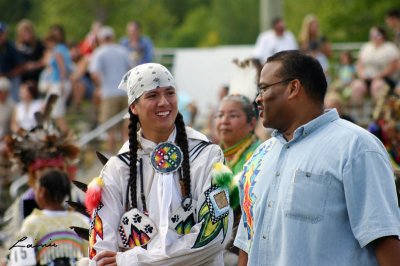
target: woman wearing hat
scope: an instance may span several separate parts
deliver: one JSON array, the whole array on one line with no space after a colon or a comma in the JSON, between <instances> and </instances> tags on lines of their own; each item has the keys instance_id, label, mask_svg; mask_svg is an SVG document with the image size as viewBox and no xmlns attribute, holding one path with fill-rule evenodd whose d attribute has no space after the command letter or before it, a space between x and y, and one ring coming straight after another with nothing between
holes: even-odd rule
<instances>
[{"instance_id":1,"label":"woman wearing hat","mask_svg":"<svg viewBox=\"0 0 400 266\"><path fill-rule=\"evenodd\" d=\"M222 265L224 246L230 235L232 224L232 213L229 205L228 188L217 185L218 179L231 177L229 170L222 163L224 159L222 151L217 145L211 144L204 135L184 125L182 116L177 109L177 98L174 79L168 70L162 65L151 63L137 66L125 74L119 87L127 91L129 110L129 140L123 146L117 155L110 158L99 176L89 184L86 196L86 205L92 213L89 241L89 256L93 265L145 265Z\"/></svg>"}]
</instances>

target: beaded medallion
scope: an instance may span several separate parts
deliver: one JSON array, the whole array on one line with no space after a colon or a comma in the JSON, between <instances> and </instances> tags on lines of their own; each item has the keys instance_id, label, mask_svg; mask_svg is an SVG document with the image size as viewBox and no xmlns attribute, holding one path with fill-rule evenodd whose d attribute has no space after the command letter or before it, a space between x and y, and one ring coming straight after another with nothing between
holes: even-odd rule
<instances>
[{"instance_id":1,"label":"beaded medallion","mask_svg":"<svg viewBox=\"0 0 400 266\"><path fill-rule=\"evenodd\" d=\"M163 142L156 146L151 154L151 163L154 170L160 173L165 174L172 173L178 170L182 163L183 159L183 154L180 148L174 144L170 142Z\"/></svg>"}]
</instances>

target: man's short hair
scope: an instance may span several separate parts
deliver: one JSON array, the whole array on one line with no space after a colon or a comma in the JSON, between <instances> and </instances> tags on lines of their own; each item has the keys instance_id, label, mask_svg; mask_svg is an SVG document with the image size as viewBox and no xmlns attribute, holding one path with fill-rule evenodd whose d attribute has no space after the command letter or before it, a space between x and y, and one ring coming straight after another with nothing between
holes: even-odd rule
<instances>
[{"instance_id":1,"label":"man's short hair","mask_svg":"<svg viewBox=\"0 0 400 266\"><path fill-rule=\"evenodd\" d=\"M391 9L386 12L386 16L389 17L397 18L400 19L400 9L394 8L395 9Z\"/></svg>"},{"instance_id":2,"label":"man's short hair","mask_svg":"<svg viewBox=\"0 0 400 266\"><path fill-rule=\"evenodd\" d=\"M303 86L308 96L318 102L323 103L324 99L327 89L327 83L325 75L321 65L318 60L311 56L305 54L297 50L290 50L286 51L279 52L271 56L267 59L266 63L275 62L281 62L281 67L278 74L282 80L287 79L298 79Z\"/></svg>"},{"instance_id":3,"label":"man's short hair","mask_svg":"<svg viewBox=\"0 0 400 266\"><path fill-rule=\"evenodd\" d=\"M272 27L276 27L274 26L281 21L282 21L282 18L280 17L276 17L272 19L271 24Z\"/></svg>"}]
</instances>

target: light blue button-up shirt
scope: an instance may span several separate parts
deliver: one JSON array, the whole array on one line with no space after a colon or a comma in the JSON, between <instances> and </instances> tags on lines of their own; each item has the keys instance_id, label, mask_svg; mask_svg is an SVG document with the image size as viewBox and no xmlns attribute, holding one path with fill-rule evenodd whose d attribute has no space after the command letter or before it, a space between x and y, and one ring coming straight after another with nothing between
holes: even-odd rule
<instances>
[{"instance_id":1,"label":"light blue button-up shirt","mask_svg":"<svg viewBox=\"0 0 400 266\"><path fill-rule=\"evenodd\" d=\"M393 171L386 151L380 141L367 131L349 122L339 118L337 111L333 109L297 129L292 140L288 142L279 132L275 131L272 138L263 143L255 152L244 168L244 173L240 182L240 188L242 211L242 218L235 241L235 245L249 254L248 265L300 266L325 265L377 265L375 254L369 243L378 238L391 235L400 236L400 218L395 189Z\"/></svg>"}]
</instances>

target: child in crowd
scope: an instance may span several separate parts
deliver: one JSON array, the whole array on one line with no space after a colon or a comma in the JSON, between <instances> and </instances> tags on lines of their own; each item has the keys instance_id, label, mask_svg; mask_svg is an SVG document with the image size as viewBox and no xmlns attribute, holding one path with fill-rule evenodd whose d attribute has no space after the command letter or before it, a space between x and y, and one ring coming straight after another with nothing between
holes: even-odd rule
<instances>
[{"instance_id":1,"label":"child in crowd","mask_svg":"<svg viewBox=\"0 0 400 266\"><path fill-rule=\"evenodd\" d=\"M42 265L76 265L77 260L87 255L87 251L88 243L69 228L73 226L88 228L89 222L85 216L76 212L65 210L63 203L66 198L70 196L70 182L66 174L62 170L46 170L36 181L34 189L35 195L35 199L40 208L33 211L24 221L16 242L10 245L11 251L10 259L13 260L19 259L36 260L33 264ZM27 255L34 250L35 256L18 256L18 252L24 253L24 248ZM21 250L16 246L24 246ZM34 246L29 247L29 243Z\"/></svg>"},{"instance_id":2,"label":"child in crowd","mask_svg":"<svg viewBox=\"0 0 400 266\"><path fill-rule=\"evenodd\" d=\"M336 91L345 99L348 99L351 95L351 89L349 86L350 84L354 79L356 75L356 71L354 63L354 59L350 51L342 51L340 54L339 60L339 64L337 68L336 74L336 78L332 86L333 86Z\"/></svg>"}]
</instances>

